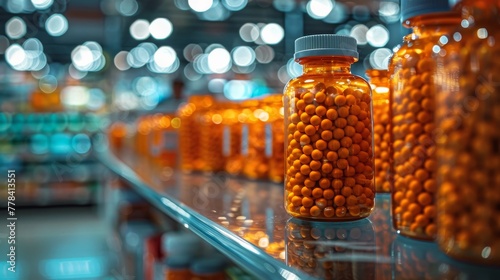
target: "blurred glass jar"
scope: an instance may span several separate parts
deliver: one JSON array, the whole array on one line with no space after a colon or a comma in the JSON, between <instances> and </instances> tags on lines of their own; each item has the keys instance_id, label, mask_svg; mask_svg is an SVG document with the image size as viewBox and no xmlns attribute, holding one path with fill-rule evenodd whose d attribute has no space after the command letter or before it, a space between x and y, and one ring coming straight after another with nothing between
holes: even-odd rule
<instances>
[{"instance_id":1,"label":"blurred glass jar","mask_svg":"<svg viewBox=\"0 0 500 280\"><path fill-rule=\"evenodd\" d=\"M112 150L116 151L120 151L124 148L125 142L125 138L127 135L128 130L127 127L126 123L119 121L117 121L112 124L108 129L108 136L109 146Z\"/></svg>"},{"instance_id":2,"label":"blurred glass jar","mask_svg":"<svg viewBox=\"0 0 500 280\"><path fill-rule=\"evenodd\" d=\"M500 0L464 0L455 6L455 10L461 13L462 17L453 32L440 38L438 46L436 87L439 91L436 107L437 131L437 183L438 187L437 206L438 235L437 241L441 249L451 257L483 264L500 265L500 129Z\"/></svg>"},{"instance_id":3,"label":"blurred glass jar","mask_svg":"<svg viewBox=\"0 0 500 280\"><path fill-rule=\"evenodd\" d=\"M180 119L181 125L178 132L179 137L180 165L180 169L184 171L197 171L201 170L203 164L199 150L201 141L201 136L200 125L201 117L214 103L214 98L210 95L197 95L189 97L187 103L182 104L177 111L177 115Z\"/></svg>"},{"instance_id":4,"label":"blurred glass jar","mask_svg":"<svg viewBox=\"0 0 500 280\"><path fill-rule=\"evenodd\" d=\"M201 171L206 172L217 172L224 171L225 163L223 144L224 131L223 118L224 111L230 106L230 102L215 102L208 110L199 115L200 119L200 142L199 149L201 164Z\"/></svg>"},{"instance_id":5,"label":"blurred glass jar","mask_svg":"<svg viewBox=\"0 0 500 280\"><path fill-rule=\"evenodd\" d=\"M284 90L284 104L286 137L286 159L284 207L289 214L296 217L338 221L355 220L369 216L374 206L374 173L372 139L373 133L371 88L365 80L351 73L351 65L358 60L356 40L348 36L323 34L301 37L295 41L295 58L303 67L303 74L289 81Z\"/></svg>"},{"instance_id":6,"label":"blurred glass jar","mask_svg":"<svg viewBox=\"0 0 500 280\"><path fill-rule=\"evenodd\" d=\"M436 68L434 47L441 37L451 33L454 25L460 22L458 14L449 11L448 0L428 0L424 1L402 1L402 15L403 25L412 29L412 33L404 37L403 43L399 49L393 56L389 64L390 85L391 121L391 141L392 165L394 180L394 189L392 195L393 221L395 229L401 234L415 238L429 240L434 239L437 230L435 219L436 212L434 195L436 191L435 170L436 165L435 154L435 141L433 133L435 133L434 116L435 105L434 100L436 93L433 84L433 72Z\"/></svg>"},{"instance_id":7,"label":"blurred glass jar","mask_svg":"<svg viewBox=\"0 0 500 280\"><path fill-rule=\"evenodd\" d=\"M253 179L269 179L275 182L283 182L284 160L284 143L282 94L274 94L264 98L260 101L253 100L246 104L251 111L251 114L246 119L244 126L244 134L248 134L248 139L244 139L242 145L243 153L246 155L245 160L244 175Z\"/></svg>"},{"instance_id":8,"label":"blurred glass jar","mask_svg":"<svg viewBox=\"0 0 500 280\"><path fill-rule=\"evenodd\" d=\"M366 71L372 90L373 101L374 143L375 186L376 192L391 192L391 172L390 143L389 91L388 70L372 69Z\"/></svg>"},{"instance_id":9,"label":"blurred glass jar","mask_svg":"<svg viewBox=\"0 0 500 280\"><path fill-rule=\"evenodd\" d=\"M134 146L136 151L139 155L146 156L149 154L148 142L151 132L152 128L152 124L150 116L147 115L139 117L136 121L136 123L137 131L134 138Z\"/></svg>"},{"instance_id":10,"label":"blurred glass jar","mask_svg":"<svg viewBox=\"0 0 500 280\"><path fill-rule=\"evenodd\" d=\"M180 119L173 114L158 114L153 117L154 126L151 135L150 149L152 157L156 163L163 167L169 167L173 168L177 167L178 151L178 130L181 124Z\"/></svg>"},{"instance_id":11,"label":"blurred glass jar","mask_svg":"<svg viewBox=\"0 0 500 280\"><path fill-rule=\"evenodd\" d=\"M227 103L228 107L223 110L222 117L222 127L223 125L222 134L223 134L222 141L222 153L224 157L224 170L229 174L234 175L238 175L242 173L244 162L243 163L242 146L243 126L240 120L240 115L242 112L241 104L237 103Z\"/></svg>"},{"instance_id":12,"label":"blurred glass jar","mask_svg":"<svg viewBox=\"0 0 500 280\"><path fill-rule=\"evenodd\" d=\"M287 221L285 237L286 259L286 265L297 268L321 279L375 279L375 270L376 268L374 250L375 250L375 237L372 225L367 219L352 222L338 223L329 223L300 220L292 218ZM367 259L367 254L373 255L373 260Z\"/></svg>"}]
</instances>

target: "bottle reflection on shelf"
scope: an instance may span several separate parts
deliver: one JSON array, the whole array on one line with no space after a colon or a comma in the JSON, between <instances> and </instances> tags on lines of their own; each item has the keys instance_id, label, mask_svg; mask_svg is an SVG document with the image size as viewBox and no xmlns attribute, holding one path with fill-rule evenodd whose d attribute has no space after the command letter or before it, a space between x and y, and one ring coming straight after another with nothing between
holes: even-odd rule
<instances>
[{"instance_id":1,"label":"bottle reflection on shelf","mask_svg":"<svg viewBox=\"0 0 500 280\"><path fill-rule=\"evenodd\" d=\"M376 249L374 229L370 221L366 219L353 222L326 223L301 220L292 218L287 221L286 230L286 262L288 266L295 267L316 277L323 279L375 279L376 263L375 251Z\"/></svg>"},{"instance_id":2,"label":"bottle reflection on shelf","mask_svg":"<svg viewBox=\"0 0 500 280\"><path fill-rule=\"evenodd\" d=\"M500 272L500 268L493 266L491 267L474 265L454 260L445 255L439 248L435 242L422 241L412 239L402 236L397 236L392 245L393 269L392 279L479 279L490 280L497 279Z\"/></svg>"}]
</instances>

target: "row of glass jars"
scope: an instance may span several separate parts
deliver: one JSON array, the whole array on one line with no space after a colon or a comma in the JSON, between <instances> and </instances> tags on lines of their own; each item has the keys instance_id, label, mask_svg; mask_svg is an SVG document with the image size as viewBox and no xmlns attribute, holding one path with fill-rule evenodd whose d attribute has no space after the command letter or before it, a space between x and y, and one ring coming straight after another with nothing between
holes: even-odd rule
<instances>
[{"instance_id":1,"label":"row of glass jars","mask_svg":"<svg viewBox=\"0 0 500 280\"><path fill-rule=\"evenodd\" d=\"M323 52L300 47L295 59L303 66L303 74L289 82L285 88L286 165L285 174L285 210L294 217L328 220L354 220L369 216L374 204L374 192L391 191L394 228L403 235L417 239L436 240L443 251L454 257L483 263L500 264L500 176L498 172L500 165L500 60L498 55L500 38L500 0L465 0L458 3L452 11L424 12L417 2L403 1L402 9L407 8L411 16L402 20L413 32L405 37L402 44L390 60L388 76L378 70L367 73L374 85L386 81L388 85L373 89L372 96L366 84L350 72L350 65L357 60L346 40L329 56ZM309 47L324 44L323 41L311 41L303 45ZM437 3L423 2L430 7ZM437 5L449 5L447 0ZM316 55L305 56L308 51Z\"/></svg>"},{"instance_id":2,"label":"row of glass jars","mask_svg":"<svg viewBox=\"0 0 500 280\"><path fill-rule=\"evenodd\" d=\"M217 101L210 95L193 96L183 105L179 108L178 113L182 124L179 131L180 157L180 168L185 171L226 172L232 175L241 175L253 179L267 179L281 183L283 179L284 145L282 94L273 94L258 100L247 100L240 103L225 101Z\"/></svg>"}]
</instances>

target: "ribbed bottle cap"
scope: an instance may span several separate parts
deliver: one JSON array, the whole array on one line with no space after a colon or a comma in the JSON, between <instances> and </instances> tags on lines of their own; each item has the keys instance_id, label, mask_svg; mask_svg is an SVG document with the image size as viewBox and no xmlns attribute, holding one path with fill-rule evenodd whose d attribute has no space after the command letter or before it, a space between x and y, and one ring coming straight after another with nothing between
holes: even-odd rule
<instances>
[{"instance_id":1,"label":"ribbed bottle cap","mask_svg":"<svg viewBox=\"0 0 500 280\"><path fill-rule=\"evenodd\" d=\"M403 23L410 18L421 15L429 14L431 13L446 12L451 10L450 4L450 0L401 0L401 18Z\"/></svg>"},{"instance_id":2,"label":"ribbed bottle cap","mask_svg":"<svg viewBox=\"0 0 500 280\"><path fill-rule=\"evenodd\" d=\"M353 37L341 35L329 34L320 34L316 35L310 35L301 37L295 40L295 53L294 58L297 59L310 56L328 56L330 55L347 56L358 58L357 43Z\"/></svg>"}]
</instances>

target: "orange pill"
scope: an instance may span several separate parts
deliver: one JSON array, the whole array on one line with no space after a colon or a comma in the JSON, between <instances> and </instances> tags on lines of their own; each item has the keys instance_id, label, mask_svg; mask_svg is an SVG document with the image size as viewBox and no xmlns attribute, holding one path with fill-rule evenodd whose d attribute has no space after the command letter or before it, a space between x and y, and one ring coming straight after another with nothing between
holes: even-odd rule
<instances>
[{"instance_id":1,"label":"orange pill","mask_svg":"<svg viewBox=\"0 0 500 280\"><path fill-rule=\"evenodd\" d=\"M310 136L315 134L316 132L316 128L312 125L307 125L305 128L305 133Z\"/></svg>"},{"instance_id":2,"label":"orange pill","mask_svg":"<svg viewBox=\"0 0 500 280\"><path fill-rule=\"evenodd\" d=\"M342 139L345 135L345 133L343 129L339 128L335 128L333 131L333 138L334 138L338 140Z\"/></svg>"},{"instance_id":3,"label":"orange pill","mask_svg":"<svg viewBox=\"0 0 500 280\"><path fill-rule=\"evenodd\" d=\"M348 115L346 118L347 120L347 124L354 127L358 122L358 120L357 116L352 115Z\"/></svg>"},{"instance_id":4,"label":"orange pill","mask_svg":"<svg viewBox=\"0 0 500 280\"><path fill-rule=\"evenodd\" d=\"M333 125L332 121L328 119L323 119L325 120L322 120L320 125L323 130L327 130L331 129Z\"/></svg>"},{"instance_id":5,"label":"orange pill","mask_svg":"<svg viewBox=\"0 0 500 280\"><path fill-rule=\"evenodd\" d=\"M321 209L317 206L313 206L310 208L310 212L311 216L315 217L320 215L321 213Z\"/></svg>"},{"instance_id":6,"label":"orange pill","mask_svg":"<svg viewBox=\"0 0 500 280\"><path fill-rule=\"evenodd\" d=\"M310 104L306 106L304 111L308 114L310 115L314 115L316 110L316 106L312 104Z\"/></svg>"},{"instance_id":7,"label":"orange pill","mask_svg":"<svg viewBox=\"0 0 500 280\"><path fill-rule=\"evenodd\" d=\"M302 147L302 150L303 154L308 155L308 156L311 155L311 154L313 150L313 149L312 145L306 145Z\"/></svg>"},{"instance_id":8,"label":"orange pill","mask_svg":"<svg viewBox=\"0 0 500 280\"><path fill-rule=\"evenodd\" d=\"M321 124L321 118L319 116L315 115L311 117L309 121L311 125L318 126Z\"/></svg>"},{"instance_id":9,"label":"orange pill","mask_svg":"<svg viewBox=\"0 0 500 280\"><path fill-rule=\"evenodd\" d=\"M332 131L329 130L325 130L321 132L321 138L326 141L330 141L333 137L333 135Z\"/></svg>"},{"instance_id":10,"label":"orange pill","mask_svg":"<svg viewBox=\"0 0 500 280\"><path fill-rule=\"evenodd\" d=\"M346 96L346 101L347 105L349 105L350 106L355 104L357 100L356 101L356 97L350 94Z\"/></svg>"},{"instance_id":11,"label":"orange pill","mask_svg":"<svg viewBox=\"0 0 500 280\"><path fill-rule=\"evenodd\" d=\"M315 112L317 116L321 117L325 115L327 111L327 109L322 105L320 105L316 107Z\"/></svg>"},{"instance_id":12,"label":"orange pill","mask_svg":"<svg viewBox=\"0 0 500 280\"><path fill-rule=\"evenodd\" d=\"M346 202L346 200L344 196L340 195L336 195L334 199L334 201L335 205L339 206L343 206Z\"/></svg>"},{"instance_id":13,"label":"orange pill","mask_svg":"<svg viewBox=\"0 0 500 280\"><path fill-rule=\"evenodd\" d=\"M350 187L344 186L341 191L341 194L345 197L347 198L348 197L352 195L352 188Z\"/></svg>"},{"instance_id":14,"label":"orange pill","mask_svg":"<svg viewBox=\"0 0 500 280\"><path fill-rule=\"evenodd\" d=\"M338 151L341 146L341 145L340 141L339 141L335 139L328 141L328 149L332 151Z\"/></svg>"},{"instance_id":15,"label":"orange pill","mask_svg":"<svg viewBox=\"0 0 500 280\"><path fill-rule=\"evenodd\" d=\"M312 188L315 187L316 183L316 182L311 180L308 178L304 180L304 186L308 188Z\"/></svg>"},{"instance_id":16,"label":"orange pill","mask_svg":"<svg viewBox=\"0 0 500 280\"><path fill-rule=\"evenodd\" d=\"M425 229L425 233L429 236L435 236L437 231L437 228L435 224L430 224L428 225L427 225Z\"/></svg>"},{"instance_id":17,"label":"orange pill","mask_svg":"<svg viewBox=\"0 0 500 280\"><path fill-rule=\"evenodd\" d=\"M339 157L340 158L344 159L348 157L349 155L349 149L345 148L346 147L342 147L340 148L339 148L337 152Z\"/></svg>"},{"instance_id":18,"label":"orange pill","mask_svg":"<svg viewBox=\"0 0 500 280\"><path fill-rule=\"evenodd\" d=\"M305 109L306 105L304 101L303 100L299 100L298 102L297 100L296 107L297 109L303 111Z\"/></svg>"},{"instance_id":19,"label":"orange pill","mask_svg":"<svg viewBox=\"0 0 500 280\"><path fill-rule=\"evenodd\" d=\"M311 171L310 167L307 165L304 165L300 166L300 171L302 174L307 176Z\"/></svg>"},{"instance_id":20,"label":"orange pill","mask_svg":"<svg viewBox=\"0 0 500 280\"><path fill-rule=\"evenodd\" d=\"M348 206L352 206L356 205L358 200L356 196L352 195L348 196L346 200L346 203Z\"/></svg>"},{"instance_id":21,"label":"orange pill","mask_svg":"<svg viewBox=\"0 0 500 280\"><path fill-rule=\"evenodd\" d=\"M333 151L329 151L327 154L327 156L326 156L328 161L333 162L334 162L338 159L338 155L337 153Z\"/></svg>"},{"instance_id":22,"label":"orange pill","mask_svg":"<svg viewBox=\"0 0 500 280\"><path fill-rule=\"evenodd\" d=\"M307 207L301 206L299 211L301 216L306 216L306 217L310 215L309 210L309 208Z\"/></svg>"},{"instance_id":23,"label":"orange pill","mask_svg":"<svg viewBox=\"0 0 500 280\"><path fill-rule=\"evenodd\" d=\"M317 92L315 96L316 102L320 103L324 102L326 98L326 94L325 93L322 89L321 91Z\"/></svg>"},{"instance_id":24,"label":"orange pill","mask_svg":"<svg viewBox=\"0 0 500 280\"><path fill-rule=\"evenodd\" d=\"M338 168L344 170L342 169L346 169L349 165L347 160L342 158L342 159L337 160L337 166Z\"/></svg>"},{"instance_id":25,"label":"orange pill","mask_svg":"<svg viewBox=\"0 0 500 280\"><path fill-rule=\"evenodd\" d=\"M297 131L294 134L294 138L296 134L297 135L302 135L302 132L303 134L305 130L306 124L302 123L304 122L299 122L296 126Z\"/></svg>"},{"instance_id":26,"label":"orange pill","mask_svg":"<svg viewBox=\"0 0 500 280\"><path fill-rule=\"evenodd\" d=\"M333 172L332 173L333 178L338 179L342 178L343 176L343 172L342 170L338 168L334 168Z\"/></svg>"},{"instance_id":27,"label":"orange pill","mask_svg":"<svg viewBox=\"0 0 500 280\"><path fill-rule=\"evenodd\" d=\"M291 201L293 206L301 206L302 204L302 198L301 198L298 196L293 196L292 200Z\"/></svg>"},{"instance_id":28,"label":"orange pill","mask_svg":"<svg viewBox=\"0 0 500 280\"><path fill-rule=\"evenodd\" d=\"M327 207L325 207L325 209L323 211L324 216L328 218L333 217L335 214L335 209L333 207L329 206Z\"/></svg>"},{"instance_id":29,"label":"orange pill","mask_svg":"<svg viewBox=\"0 0 500 280\"><path fill-rule=\"evenodd\" d=\"M359 216L360 214L360 207L358 205L354 205L352 206L348 206L348 210L350 215L353 216Z\"/></svg>"},{"instance_id":30,"label":"orange pill","mask_svg":"<svg viewBox=\"0 0 500 280\"><path fill-rule=\"evenodd\" d=\"M310 123L310 118L311 116L305 112L301 114L300 117L301 123L302 121L305 125L306 124Z\"/></svg>"},{"instance_id":31,"label":"orange pill","mask_svg":"<svg viewBox=\"0 0 500 280\"><path fill-rule=\"evenodd\" d=\"M345 128L347 125L347 120L344 118L337 118L334 122L335 126L338 128Z\"/></svg>"},{"instance_id":32,"label":"orange pill","mask_svg":"<svg viewBox=\"0 0 500 280\"><path fill-rule=\"evenodd\" d=\"M300 191L300 194L304 197L311 197L312 193L311 189L306 187L302 187Z\"/></svg>"},{"instance_id":33,"label":"orange pill","mask_svg":"<svg viewBox=\"0 0 500 280\"><path fill-rule=\"evenodd\" d=\"M310 104L313 103L314 99L314 95L312 93L308 92L305 94L304 94L303 98L302 98L306 104Z\"/></svg>"},{"instance_id":34,"label":"orange pill","mask_svg":"<svg viewBox=\"0 0 500 280\"><path fill-rule=\"evenodd\" d=\"M312 159L317 160L322 159L323 157L323 153L318 149L316 149L312 151L311 155Z\"/></svg>"},{"instance_id":35,"label":"orange pill","mask_svg":"<svg viewBox=\"0 0 500 280\"><path fill-rule=\"evenodd\" d=\"M333 121L337 119L338 118L338 114L337 110L333 109L328 109L326 113L327 118Z\"/></svg>"},{"instance_id":36,"label":"orange pill","mask_svg":"<svg viewBox=\"0 0 500 280\"><path fill-rule=\"evenodd\" d=\"M343 183L342 180L336 179L335 178L332 182L332 188L336 189L334 190L339 190L343 187Z\"/></svg>"},{"instance_id":37,"label":"orange pill","mask_svg":"<svg viewBox=\"0 0 500 280\"><path fill-rule=\"evenodd\" d=\"M317 160L312 160L309 165L311 169L311 170L316 171L320 169L321 167L321 162Z\"/></svg>"},{"instance_id":38,"label":"orange pill","mask_svg":"<svg viewBox=\"0 0 500 280\"><path fill-rule=\"evenodd\" d=\"M325 189L323 192L323 197L326 199L332 199L334 196L334 191L331 189Z\"/></svg>"},{"instance_id":39,"label":"orange pill","mask_svg":"<svg viewBox=\"0 0 500 280\"><path fill-rule=\"evenodd\" d=\"M301 141L299 141L301 145L305 145L310 143L311 141L310 142L310 137L306 135L301 135L300 140Z\"/></svg>"},{"instance_id":40,"label":"orange pill","mask_svg":"<svg viewBox=\"0 0 500 280\"><path fill-rule=\"evenodd\" d=\"M312 196L315 198L319 198L323 197L323 190L320 188L314 188L312 192Z\"/></svg>"},{"instance_id":41,"label":"orange pill","mask_svg":"<svg viewBox=\"0 0 500 280\"><path fill-rule=\"evenodd\" d=\"M362 186L358 184L357 184L351 189L353 190L353 194L356 196L360 196L362 194L364 190Z\"/></svg>"},{"instance_id":42,"label":"orange pill","mask_svg":"<svg viewBox=\"0 0 500 280\"><path fill-rule=\"evenodd\" d=\"M351 109L349 110L351 115L353 115L358 116L359 115L361 111L361 107L357 105L353 105L349 108Z\"/></svg>"},{"instance_id":43,"label":"orange pill","mask_svg":"<svg viewBox=\"0 0 500 280\"><path fill-rule=\"evenodd\" d=\"M323 163L322 167L321 169L323 173L331 173L333 169L333 166L329 163Z\"/></svg>"},{"instance_id":44,"label":"orange pill","mask_svg":"<svg viewBox=\"0 0 500 280\"><path fill-rule=\"evenodd\" d=\"M305 207L310 207L314 204L314 200L312 198L308 197L303 197L302 200L302 205Z\"/></svg>"},{"instance_id":45,"label":"orange pill","mask_svg":"<svg viewBox=\"0 0 500 280\"><path fill-rule=\"evenodd\" d=\"M340 141L342 147L349 148L352 144L352 139L349 137L343 137Z\"/></svg>"},{"instance_id":46,"label":"orange pill","mask_svg":"<svg viewBox=\"0 0 500 280\"><path fill-rule=\"evenodd\" d=\"M342 95L339 95L335 97L335 104L338 106L342 106L346 104L346 97Z\"/></svg>"},{"instance_id":47,"label":"orange pill","mask_svg":"<svg viewBox=\"0 0 500 280\"><path fill-rule=\"evenodd\" d=\"M324 209L328 204L327 200L323 198L319 198L315 200L315 205L321 209Z\"/></svg>"},{"instance_id":48,"label":"orange pill","mask_svg":"<svg viewBox=\"0 0 500 280\"><path fill-rule=\"evenodd\" d=\"M323 178L319 180L319 185L322 189L326 189L329 188L331 183L329 179L327 178Z\"/></svg>"},{"instance_id":49,"label":"orange pill","mask_svg":"<svg viewBox=\"0 0 500 280\"><path fill-rule=\"evenodd\" d=\"M423 192L418 195L417 200L421 205L426 206L431 204L432 202L432 197L429 193L425 192Z\"/></svg>"},{"instance_id":50,"label":"orange pill","mask_svg":"<svg viewBox=\"0 0 500 280\"><path fill-rule=\"evenodd\" d=\"M345 216L347 212L347 208L344 206L340 206L342 207L337 207L335 211L335 215L339 217L343 217Z\"/></svg>"},{"instance_id":51,"label":"orange pill","mask_svg":"<svg viewBox=\"0 0 500 280\"><path fill-rule=\"evenodd\" d=\"M339 117L346 118L349 116L349 108L345 106L343 107L341 107L338 109L338 113Z\"/></svg>"},{"instance_id":52,"label":"orange pill","mask_svg":"<svg viewBox=\"0 0 500 280\"><path fill-rule=\"evenodd\" d=\"M321 177L321 173L317 171L311 171L309 175L309 178L313 181L318 181Z\"/></svg>"},{"instance_id":53,"label":"orange pill","mask_svg":"<svg viewBox=\"0 0 500 280\"><path fill-rule=\"evenodd\" d=\"M320 139L315 142L315 144L317 149L320 150L325 150L327 147L327 142L321 139Z\"/></svg>"},{"instance_id":54,"label":"orange pill","mask_svg":"<svg viewBox=\"0 0 500 280\"><path fill-rule=\"evenodd\" d=\"M356 131L354 127L349 125L344 128L345 135L349 137L353 137L356 133Z\"/></svg>"}]
</instances>

